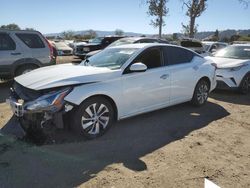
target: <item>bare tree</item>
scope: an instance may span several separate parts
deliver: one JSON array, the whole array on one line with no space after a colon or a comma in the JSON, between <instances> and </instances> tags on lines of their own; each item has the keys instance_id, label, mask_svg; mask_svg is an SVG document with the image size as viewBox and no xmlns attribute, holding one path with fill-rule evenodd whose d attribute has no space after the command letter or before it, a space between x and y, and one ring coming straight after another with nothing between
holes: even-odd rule
<instances>
[{"instance_id":1,"label":"bare tree","mask_svg":"<svg viewBox=\"0 0 250 188\"><path fill-rule=\"evenodd\" d=\"M148 15L155 17L155 18L151 20L151 25L153 25L153 27L158 27L159 29L159 38L161 38L162 34L162 27L166 25L165 24L164 17L168 15L169 10L170 9L166 8L166 5L169 0L148 0L146 1L149 6L148 9Z\"/></svg>"},{"instance_id":2,"label":"bare tree","mask_svg":"<svg viewBox=\"0 0 250 188\"><path fill-rule=\"evenodd\" d=\"M74 31L68 30L69 31L65 31L61 33L62 37L67 40L72 40L74 37Z\"/></svg>"},{"instance_id":3,"label":"bare tree","mask_svg":"<svg viewBox=\"0 0 250 188\"><path fill-rule=\"evenodd\" d=\"M115 35L121 36L124 35L124 31L120 29L117 29L114 31Z\"/></svg>"},{"instance_id":4,"label":"bare tree","mask_svg":"<svg viewBox=\"0 0 250 188\"><path fill-rule=\"evenodd\" d=\"M97 34L94 30L90 29L88 31L87 29L85 36L91 38L89 39L97 37Z\"/></svg>"},{"instance_id":5,"label":"bare tree","mask_svg":"<svg viewBox=\"0 0 250 188\"><path fill-rule=\"evenodd\" d=\"M207 4L207 0L182 0L183 2L183 8L185 7L187 10L186 14L190 19L189 24L187 25L182 24L183 28L188 34L189 37L192 38L194 37L195 32L197 32L197 25L195 25L196 18L200 16L206 10Z\"/></svg>"}]
</instances>

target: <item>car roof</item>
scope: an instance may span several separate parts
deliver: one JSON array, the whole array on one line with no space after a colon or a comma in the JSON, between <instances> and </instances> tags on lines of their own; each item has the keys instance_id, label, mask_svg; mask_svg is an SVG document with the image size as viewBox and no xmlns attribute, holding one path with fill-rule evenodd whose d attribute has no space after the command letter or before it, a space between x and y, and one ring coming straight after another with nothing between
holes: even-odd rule
<instances>
[{"instance_id":1,"label":"car roof","mask_svg":"<svg viewBox=\"0 0 250 188\"><path fill-rule=\"evenodd\" d=\"M222 44L228 44L224 42L212 41L202 41L203 44L215 44L213 43Z\"/></svg>"},{"instance_id":2,"label":"car roof","mask_svg":"<svg viewBox=\"0 0 250 188\"><path fill-rule=\"evenodd\" d=\"M246 46L244 47L250 47L250 43L248 44L233 44L230 46L244 46L242 47Z\"/></svg>"},{"instance_id":3,"label":"car roof","mask_svg":"<svg viewBox=\"0 0 250 188\"><path fill-rule=\"evenodd\" d=\"M116 46L110 47L111 48L137 48L139 49L147 47L151 47L164 46L171 46L175 47L182 48L189 50L190 50L190 49L180 46L176 45L161 43L134 43L132 44L128 44Z\"/></svg>"},{"instance_id":4,"label":"car roof","mask_svg":"<svg viewBox=\"0 0 250 188\"><path fill-rule=\"evenodd\" d=\"M143 39L148 39L159 40L159 38L145 37L126 37L119 39L122 40L131 40L135 41Z\"/></svg>"},{"instance_id":5,"label":"car roof","mask_svg":"<svg viewBox=\"0 0 250 188\"><path fill-rule=\"evenodd\" d=\"M0 32L2 33L6 32L5 33L7 32L8 33L35 33L42 34L38 31L34 30L16 30L4 29L0 29Z\"/></svg>"}]
</instances>

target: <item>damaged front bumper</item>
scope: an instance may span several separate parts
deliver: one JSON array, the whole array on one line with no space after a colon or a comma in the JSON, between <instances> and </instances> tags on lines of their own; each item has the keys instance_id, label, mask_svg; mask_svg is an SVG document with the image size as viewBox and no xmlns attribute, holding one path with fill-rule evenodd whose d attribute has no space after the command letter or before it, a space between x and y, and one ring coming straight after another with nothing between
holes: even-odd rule
<instances>
[{"instance_id":1,"label":"damaged front bumper","mask_svg":"<svg viewBox=\"0 0 250 188\"><path fill-rule=\"evenodd\" d=\"M14 114L12 119L10 128L0 131L4 134L13 134L19 138L24 136L28 134L32 134L33 138L37 132L41 133L48 134L52 132L57 128L64 128L65 123L64 118L66 113L73 109L72 105L68 104L64 101L64 97L71 91L71 88L65 88L58 91L48 92L48 94L42 95L30 101L25 101L19 97L17 92L13 89L11 89L11 93L9 98L6 101L10 106L13 113ZM10 129L15 130L19 130L17 134L15 131L10 131Z\"/></svg>"}]
</instances>

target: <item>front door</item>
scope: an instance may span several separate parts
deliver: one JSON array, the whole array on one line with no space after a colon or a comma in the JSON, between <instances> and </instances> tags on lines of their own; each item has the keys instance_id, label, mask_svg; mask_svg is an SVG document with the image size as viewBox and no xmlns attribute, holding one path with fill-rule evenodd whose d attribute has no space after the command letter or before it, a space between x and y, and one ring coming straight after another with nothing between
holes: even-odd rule
<instances>
[{"instance_id":1,"label":"front door","mask_svg":"<svg viewBox=\"0 0 250 188\"><path fill-rule=\"evenodd\" d=\"M147 70L144 72L129 72L129 65L122 76L123 92L124 114L128 116L132 115L136 113L140 113L152 110L168 105L170 96L170 73L168 67L164 66L164 61L162 51L160 47L155 47L146 50L139 55L131 64L139 62L143 63L147 66Z\"/></svg>"}]
</instances>

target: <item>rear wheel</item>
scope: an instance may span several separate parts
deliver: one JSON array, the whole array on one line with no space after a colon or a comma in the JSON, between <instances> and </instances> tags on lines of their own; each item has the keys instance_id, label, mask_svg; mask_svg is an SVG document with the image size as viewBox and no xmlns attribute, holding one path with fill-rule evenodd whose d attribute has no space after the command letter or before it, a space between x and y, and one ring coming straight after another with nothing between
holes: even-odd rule
<instances>
[{"instance_id":1,"label":"rear wheel","mask_svg":"<svg viewBox=\"0 0 250 188\"><path fill-rule=\"evenodd\" d=\"M209 89L210 91L208 80L207 82L204 78L204 80L200 80L197 84L195 88L195 89L192 100L191 102L196 106L200 106L204 105L207 101L209 93Z\"/></svg>"},{"instance_id":2,"label":"rear wheel","mask_svg":"<svg viewBox=\"0 0 250 188\"><path fill-rule=\"evenodd\" d=\"M104 98L100 97L95 97L88 99L84 102L82 104L76 111L73 115L74 120L73 125L73 130L79 134L84 136L89 139L92 139L98 137L102 135L110 128L114 121L114 111L112 106L108 100Z\"/></svg>"},{"instance_id":3,"label":"rear wheel","mask_svg":"<svg viewBox=\"0 0 250 188\"><path fill-rule=\"evenodd\" d=\"M248 75L245 75L241 82L241 84L239 88L240 92L243 94L248 94L250 91L250 73L246 74Z\"/></svg>"},{"instance_id":4,"label":"rear wheel","mask_svg":"<svg viewBox=\"0 0 250 188\"><path fill-rule=\"evenodd\" d=\"M39 67L36 65L24 65L20 67L16 70L15 75L15 76L19 76L26 73L31 71Z\"/></svg>"}]
</instances>

